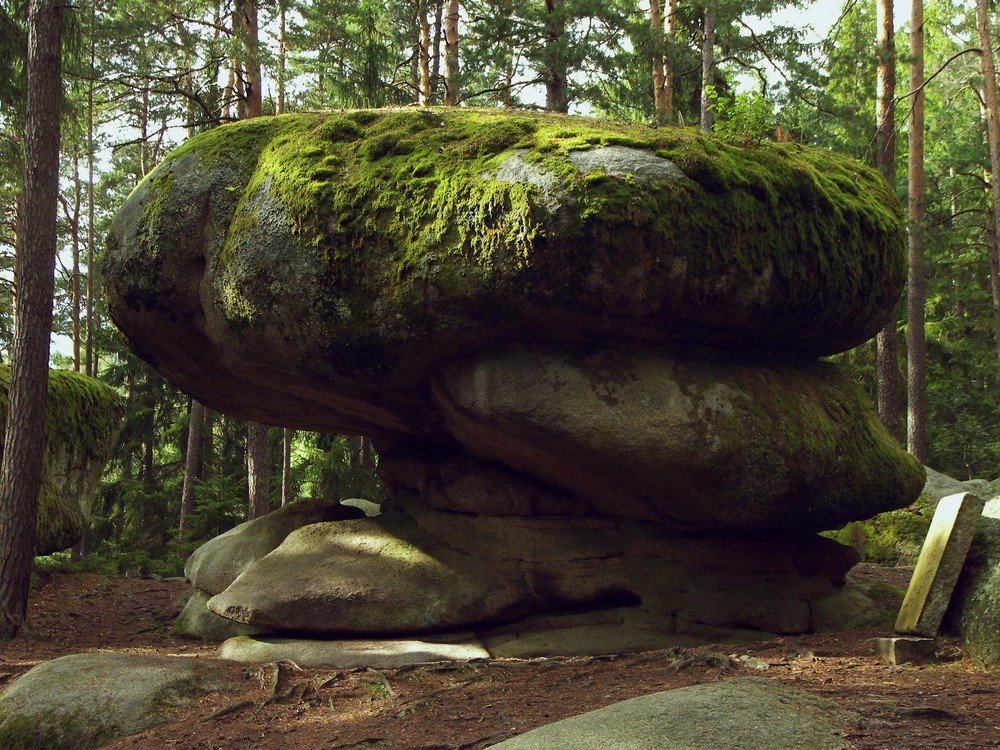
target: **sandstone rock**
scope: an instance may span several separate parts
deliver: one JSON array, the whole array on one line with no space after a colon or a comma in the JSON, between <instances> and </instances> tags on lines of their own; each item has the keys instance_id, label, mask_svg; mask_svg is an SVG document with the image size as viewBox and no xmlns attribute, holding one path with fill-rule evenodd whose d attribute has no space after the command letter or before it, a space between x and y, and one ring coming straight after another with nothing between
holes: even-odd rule
<instances>
[{"instance_id":1,"label":"sandstone rock","mask_svg":"<svg viewBox=\"0 0 1000 750\"><path fill-rule=\"evenodd\" d=\"M185 566L185 575L194 586L213 595L225 590L235 579L253 563L273 550L295 529L318 522L361 518L365 515L362 510L330 501L301 499L280 508L262 517L245 522L203 544L188 559Z\"/></svg>"},{"instance_id":2,"label":"sandstone rock","mask_svg":"<svg viewBox=\"0 0 1000 750\"><path fill-rule=\"evenodd\" d=\"M132 654L95 653L65 656L38 665L20 677L0 694L0 748L58 748L62 750L88 750L138 732L169 719L168 710L206 693L235 688L218 665L193 659Z\"/></svg>"},{"instance_id":3,"label":"sandstone rock","mask_svg":"<svg viewBox=\"0 0 1000 750\"><path fill-rule=\"evenodd\" d=\"M434 392L448 428L471 452L501 462L548 485L563 487L581 496L599 513L650 520L683 528L823 528L899 506L918 494L925 478L920 463L902 451L880 425L870 403L860 390L828 365L740 363L605 349L562 349L516 346L493 351L449 366Z\"/></svg>"},{"instance_id":4,"label":"sandstone rock","mask_svg":"<svg viewBox=\"0 0 1000 750\"><path fill-rule=\"evenodd\" d=\"M243 662L275 662L287 659L303 668L328 667L339 669L355 669L364 667L387 669L444 661L466 661L489 658L490 654L472 633L456 633L438 638L395 640L344 640L336 641L283 638L264 638L238 637L228 640L219 647L219 658Z\"/></svg>"},{"instance_id":5,"label":"sandstone rock","mask_svg":"<svg viewBox=\"0 0 1000 750\"><path fill-rule=\"evenodd\" d=\"M843 350L870 337L883 324L904 279L903 224L884 181L858 163L827 152L768 144L744 151L690 129L652 129L580 118L444 109L299 115L230 125L196 137L172 154L133 193L115 220L103 269L111 314L137 350L169 379L208 405L266 422L371 434L380 431L426 435L435 428L420 391L431 372L467 350L501 339L565 342L608 340L802 352L810 357ZM514 158L525 168L504 171Z\"/></svg>"},{"instance_id":6,"label":"sandstone rock","mask_svg":"<svg viewBox=\"0 0 1000 750\"><path fill-rule=\"evenodd\" d=\"M549 750L554 747L569 750L688 750L696 748L736 748L743 750L846 750L848 744L841 734L841 725L851 716L833 702L764 678L752 677L712 684L693 686L631 699L539 728L492 746L497 750Z\"/></svg>"},{"instance_id":7,"label":"sandstone rock","mask_svg":"<svg viewBox=\"0 0 1000 750\"><path fill-rule=\"evenodd\" d=\"M117 393L99 381L72 372L53 370L49 374L42 484L38 510L35 554L43 555L66 549L79 541L88 524L94 496L105 465L116 447L124 405ZM5 429L10 371L8 366L0 364L0 431Z\"/></svg>"}]
</instances>

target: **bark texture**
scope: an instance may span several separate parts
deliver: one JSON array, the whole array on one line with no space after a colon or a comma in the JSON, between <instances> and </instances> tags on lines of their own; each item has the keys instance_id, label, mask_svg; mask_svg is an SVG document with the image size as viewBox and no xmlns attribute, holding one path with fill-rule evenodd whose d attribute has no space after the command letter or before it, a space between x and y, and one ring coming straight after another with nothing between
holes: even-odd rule
<instances>
[{"instance_id":1,"label":"bark texture","mask_svg":"<svg viewBox=\"0 0 1000 750\"><path fill-rule=\"evenodd\" d=\"M37 507L41 484L43 429L48 379L49 333L51 329L58 192L59 134L61 6L56 0L32 0L29 6L28 84L25 153L25 197L24 238L21 250L19 291L13 344L9 410L0 470L0 641L16 636L25 618L34 544Z\"/></svg>"}]
</instances>

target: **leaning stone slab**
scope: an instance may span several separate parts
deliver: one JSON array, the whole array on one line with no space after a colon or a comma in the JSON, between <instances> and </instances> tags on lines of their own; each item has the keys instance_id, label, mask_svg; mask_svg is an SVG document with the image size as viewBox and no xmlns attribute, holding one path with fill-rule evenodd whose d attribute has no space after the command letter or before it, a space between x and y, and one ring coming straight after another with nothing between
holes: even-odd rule
<instances>
[{"instance_id":1,"label":"leaning stone slab","mask_svg":"<svg viewBox=\"0 0 1000 750\"><path fill-rule=\"evenodd\" d=\"M934 637L938 632L979 524L985 501L968 492L944 497L939 503L919 557L896 622L895 629L898 634Z\"/></svg>"},{"instance_id":2,"label":"leaning stone slab","mask_svg":"<svg viewBox=\"0 0 1000 750\"><path fill-rule=\"evenodd\" d=\"M20 677L0 695L0 748L57 748L61 750L87 750L136 733L169 719L169 707L182 705L202 694L238 688L227 677L224 667L195 659L132 654L93 653L66 656L38 665Z\"/></svg>"},{"instance_id":3,"label":"leaning stone slab","mask_svg":"<svg viewBox=\"0 0 1000 750\"><path fill-rule=\"evenodd\" d=\"M218 657L234 661L259 663L289 660L302 668L325 667L344 669L367 667L388 669L444 661L464 661L489 658L490 654L472 633L458 633L439 639L434 638L395 640L341 640L333 641L283 638L256 638L245 636L228 639L219 647Z\"/></svg>"},{"instance_id":4,"label":"leaning stone slab","mask_svg":"<svg viewBox=\"0 0 1000 750\"><path fill-rule=\"evenodd\" d=\"M690 687L639 697L545 726L492 746L496 750L550 750L554 748L569 750L712 750L723 748L747 750L845 750L848 746L839 728L852 717L830 701L767 679L756 677Z\"/></svg>"}]
</instances>

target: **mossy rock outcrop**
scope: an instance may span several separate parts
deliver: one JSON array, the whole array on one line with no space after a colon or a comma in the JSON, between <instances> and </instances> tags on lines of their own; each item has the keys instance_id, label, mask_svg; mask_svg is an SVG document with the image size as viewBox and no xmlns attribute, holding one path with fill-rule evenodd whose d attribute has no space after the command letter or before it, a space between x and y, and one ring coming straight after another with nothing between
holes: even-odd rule
<instances>
[{"instance_id":1,"label":"mossy rock outcrop","mask_svg":"<svg viewBox=\"0 0 1000 750\"><path fill-rule=\"evenodd\" d=\"M227 126L189 140L137 187L115 220L103 269L111 314L137 350L170 379L206 403L258 419L327 430L332 419L350 430L433 431L420 391L428 375L455 356L498 339L562 342L627 341L636 346L691 344L741 350L774 350L811 357L845 350L875 334L889 314L905 278L903 221L884 179L851 159L800 146L769 144L744 150L692 129L652 128L583 118L456 109L404 110L282 116Z\"/></svg>"},{"instance_id":2,"label":"mossy rock outcrop","mask_svg":"<svg viewBox=\"0 0 1000 750\"><path fill-rule=\"evenodd\" d=\"M792 633L819 627L841 592L857 553L814 532L911 503L923 485L923 470L883 430L859 390L818 358L856 345L883 327L905 280L904 227L898 203L881 176L850 159L792 144L740 148L698 131L518 112L409 108L260 118L196 136L172 154L136 188L113 222L104 268L109 311L135 349L171 381L212 407L269 424L372 436L389 498L379 518L318 522L271 539L210 586L209 610L255 627L328 636L462 629L569 611L613 609L667 637L723 637L746 631ZM188 574L208 581L208 555L193 561Z\"/></svg>"},{"instance_id":3,"label":"mossy rock outcrop","mask_svg":"<svg viewBox=\"0 0 1000 750\"><path fill-rule=\"evenodd\" d=\"M36 554L43 555L68 548L80 540L88 524L94 495L105 465L114 450L117 441L124 404L116 392L98 381L72 372L53 370L49 373L48 396L46 413L42 484L37 517ZM0 365L0 432L5 429L7 412L10 371L8 366Z\"/></svg>"}]
</instances>

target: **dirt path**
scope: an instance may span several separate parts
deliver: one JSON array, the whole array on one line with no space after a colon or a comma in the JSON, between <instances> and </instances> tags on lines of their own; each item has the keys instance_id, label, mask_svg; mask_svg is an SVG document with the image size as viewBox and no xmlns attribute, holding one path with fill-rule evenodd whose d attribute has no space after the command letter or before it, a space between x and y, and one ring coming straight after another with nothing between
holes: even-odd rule
<instances>
[{"instance_id":1,"label":"dirt path","mask_svg":"<svg viewBox=\"0 0 1000 750\"><path fill-rule=\"evenodd\" d=\"M145 750L230 748L272 750L371 748L406 750L477 750L540 725L638 695L694 684L760 674L828 698L859 715L844 731L853 749L1000 748L1000 674L971 663L954 640L941 640L949 661L926 667L891 667L877 662L869 639L888 633L883 627L783 638L750 646L714 646L622 656L492 661L390 670L297 670L289 663L229 668L246 687L241 693L210 696L177 712L175 720L107 747ZM183 582L104 578L97 575L55 575L40 580L29 606L29 632L0 647L0 687L40 661L83 651L151 652L212 659L214 647L171 638L165 633L177 609L175 599L187 589ZM906 571L867 569L865 575L898 583L905 580Z\"/></svg>"}]
</instances>

